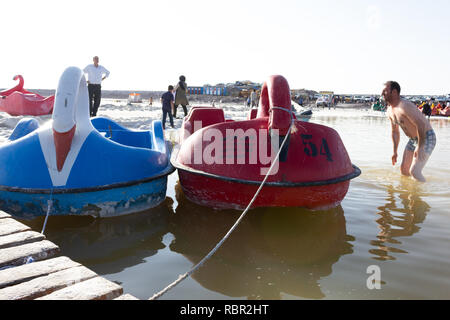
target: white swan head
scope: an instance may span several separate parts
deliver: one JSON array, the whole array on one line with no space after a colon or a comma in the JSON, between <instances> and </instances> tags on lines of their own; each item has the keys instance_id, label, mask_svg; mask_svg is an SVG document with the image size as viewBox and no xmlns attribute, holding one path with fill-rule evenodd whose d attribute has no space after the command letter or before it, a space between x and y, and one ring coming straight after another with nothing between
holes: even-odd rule
<instances>
[{"instance_id":1,"label":"white swan head","mask_svg":"<svg viewBox=\"0 0 450 320\"><path fill-rule=\"evenodd\" d=\"M89 109L89 102L87 85L85 77L82 70L76 67L68 67L61 75L55 95L55 99L52 117L53 121L52 126L55 146L58 171L61 171L72 144L72 140L77 132L94 130L90 120Z\"/></svg>"}]
</instances>

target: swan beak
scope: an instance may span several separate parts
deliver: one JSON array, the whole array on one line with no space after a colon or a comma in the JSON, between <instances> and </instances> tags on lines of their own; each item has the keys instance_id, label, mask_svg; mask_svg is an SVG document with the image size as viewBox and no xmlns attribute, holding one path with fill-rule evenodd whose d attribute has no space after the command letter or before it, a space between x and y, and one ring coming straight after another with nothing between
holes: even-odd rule
<instances>
[{"instance_id":1,"label":"swan beak","mask_svg":"<svg viewBox=\"0 0 450 320\"><path fill-rule=\"evenodd\" d=\"M69 131L60 133L53 129L53 134L56 153L57 168L60 173L64 165L67 156L70 150L76 127L75 124Z\"/></svg>"}]
</instances>

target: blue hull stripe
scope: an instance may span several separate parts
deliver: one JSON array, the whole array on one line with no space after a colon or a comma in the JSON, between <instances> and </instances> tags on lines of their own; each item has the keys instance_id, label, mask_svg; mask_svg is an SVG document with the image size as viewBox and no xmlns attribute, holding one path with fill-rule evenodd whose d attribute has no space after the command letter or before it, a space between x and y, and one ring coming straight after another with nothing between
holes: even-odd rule
<instances>
[{"instance_id":1,"label":"blue hull stripe","mask_svg":"<svg viewBox=\"0 0 450 320\"><path fill-rule=\"evenodd\" d=\"M52 210L50 215L90 215L96 217L112 217L142 211L159 205L166 198L167 176L164 177L147 182L131 186L91 192L50 194L46 193L26 193L6 191L0 190L0 209L10 213L17 217L26 218L31 218L46 215L48 202L52 196L53 202Z\"/></svg>"}]
</instances>

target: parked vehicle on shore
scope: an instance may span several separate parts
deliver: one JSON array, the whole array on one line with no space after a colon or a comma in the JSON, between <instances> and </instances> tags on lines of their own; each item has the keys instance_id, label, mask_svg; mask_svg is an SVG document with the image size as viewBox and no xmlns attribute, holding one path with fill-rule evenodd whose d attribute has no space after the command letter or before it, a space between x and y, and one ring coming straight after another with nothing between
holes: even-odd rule
<instances>
[{"instance_id":1,"label":"parked vehicle on shore","mask_svg":"<svg viewBox=\"0 0 450 320\"><path fill-rule=\"evenodd\" d=\"M331 97L328 95L321 95L316 101L316 106L318 107L322 106L324 107L328 107L331 103Z\"/></svg>"},{"instance_id":2,"label":"parked vehicle on shore","mask_svg":"<svg viewBox=\"0 0 450 320\"><path fill-rule=\"evenodd\" d=\"M354 97L353 95L353 102L356 103L360 103L364 102L364 100L363 96L359 95L355 95Z\"/></svg>"},{"instance_id":3,"label":"parked vehicle on shore","mask_svg":"<svg viewBox=\"0 0 450 320\"><path fill-rule=\"evenodd\" d=\"M321 91L320 90L318 99L316 101L316 105L317 107L321 106L326 107L330 107L334 102L334 92L332 91Z\"/></svg>"},{"instance_id":4,"label":"parked vehicle on shore","mask_svg":"<svg viewBox=\"0 0 450 320\"><path fill-rule=\"evenodd\" d=\"M365 103L371 103L373 100L374 99L370 96L364 96L363 99Z\"/></svg>"},{"instance_id":5,"label":"parked vehicle on shore","mask_svg":"<svg viewBox=\"0 0 450 320\"><path fill-rule=\"evenodd\" d=\"M344 102L347 103L353 103L353 96L349 95L345 95L347 96L344 96Z\"/></svg>"}]
</instances>

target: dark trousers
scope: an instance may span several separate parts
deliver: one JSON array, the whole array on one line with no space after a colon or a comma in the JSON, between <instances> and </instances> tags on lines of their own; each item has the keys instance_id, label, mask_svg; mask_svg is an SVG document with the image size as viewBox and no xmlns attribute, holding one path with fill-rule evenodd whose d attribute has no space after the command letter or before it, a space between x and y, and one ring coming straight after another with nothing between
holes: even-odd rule
<instances>
[{"instance_id":1,"label":"dark trousers","mask_svg":"<svg viewBox=\"0 0 450 320\"><path fill-rule=\"evenodd\" d=\"M172 128L174 128L173 118L171 110L164 110L163 108L163 112L162 121L163 129L165 129L165 125L167 116L168 114L169 116L170 123Z\"/></svg>"},{"instance_id":2,"label":"dark trousers","mask_svg":"<svg viewBox=\"0 0 450 320\"><path fill-rule=\"evenodd\" d=\"M186 115L187 117L187 109L186 105L181 105L183 109L185 117ZM174 111L173 116L176 117L177 109L178 105L174 105Z\"/></svg>"},{"instance_id":3,"label":"dark trousers","mask_svg":"<svg viewBox=\"0 0 450 320\"><path fill-rule=\"evenodd\" d=\"M101 98L101 85L99 84L88 84L89 99L90 115L92 117L96 116L100 104Z\"/></svg>"}]
</instances>

